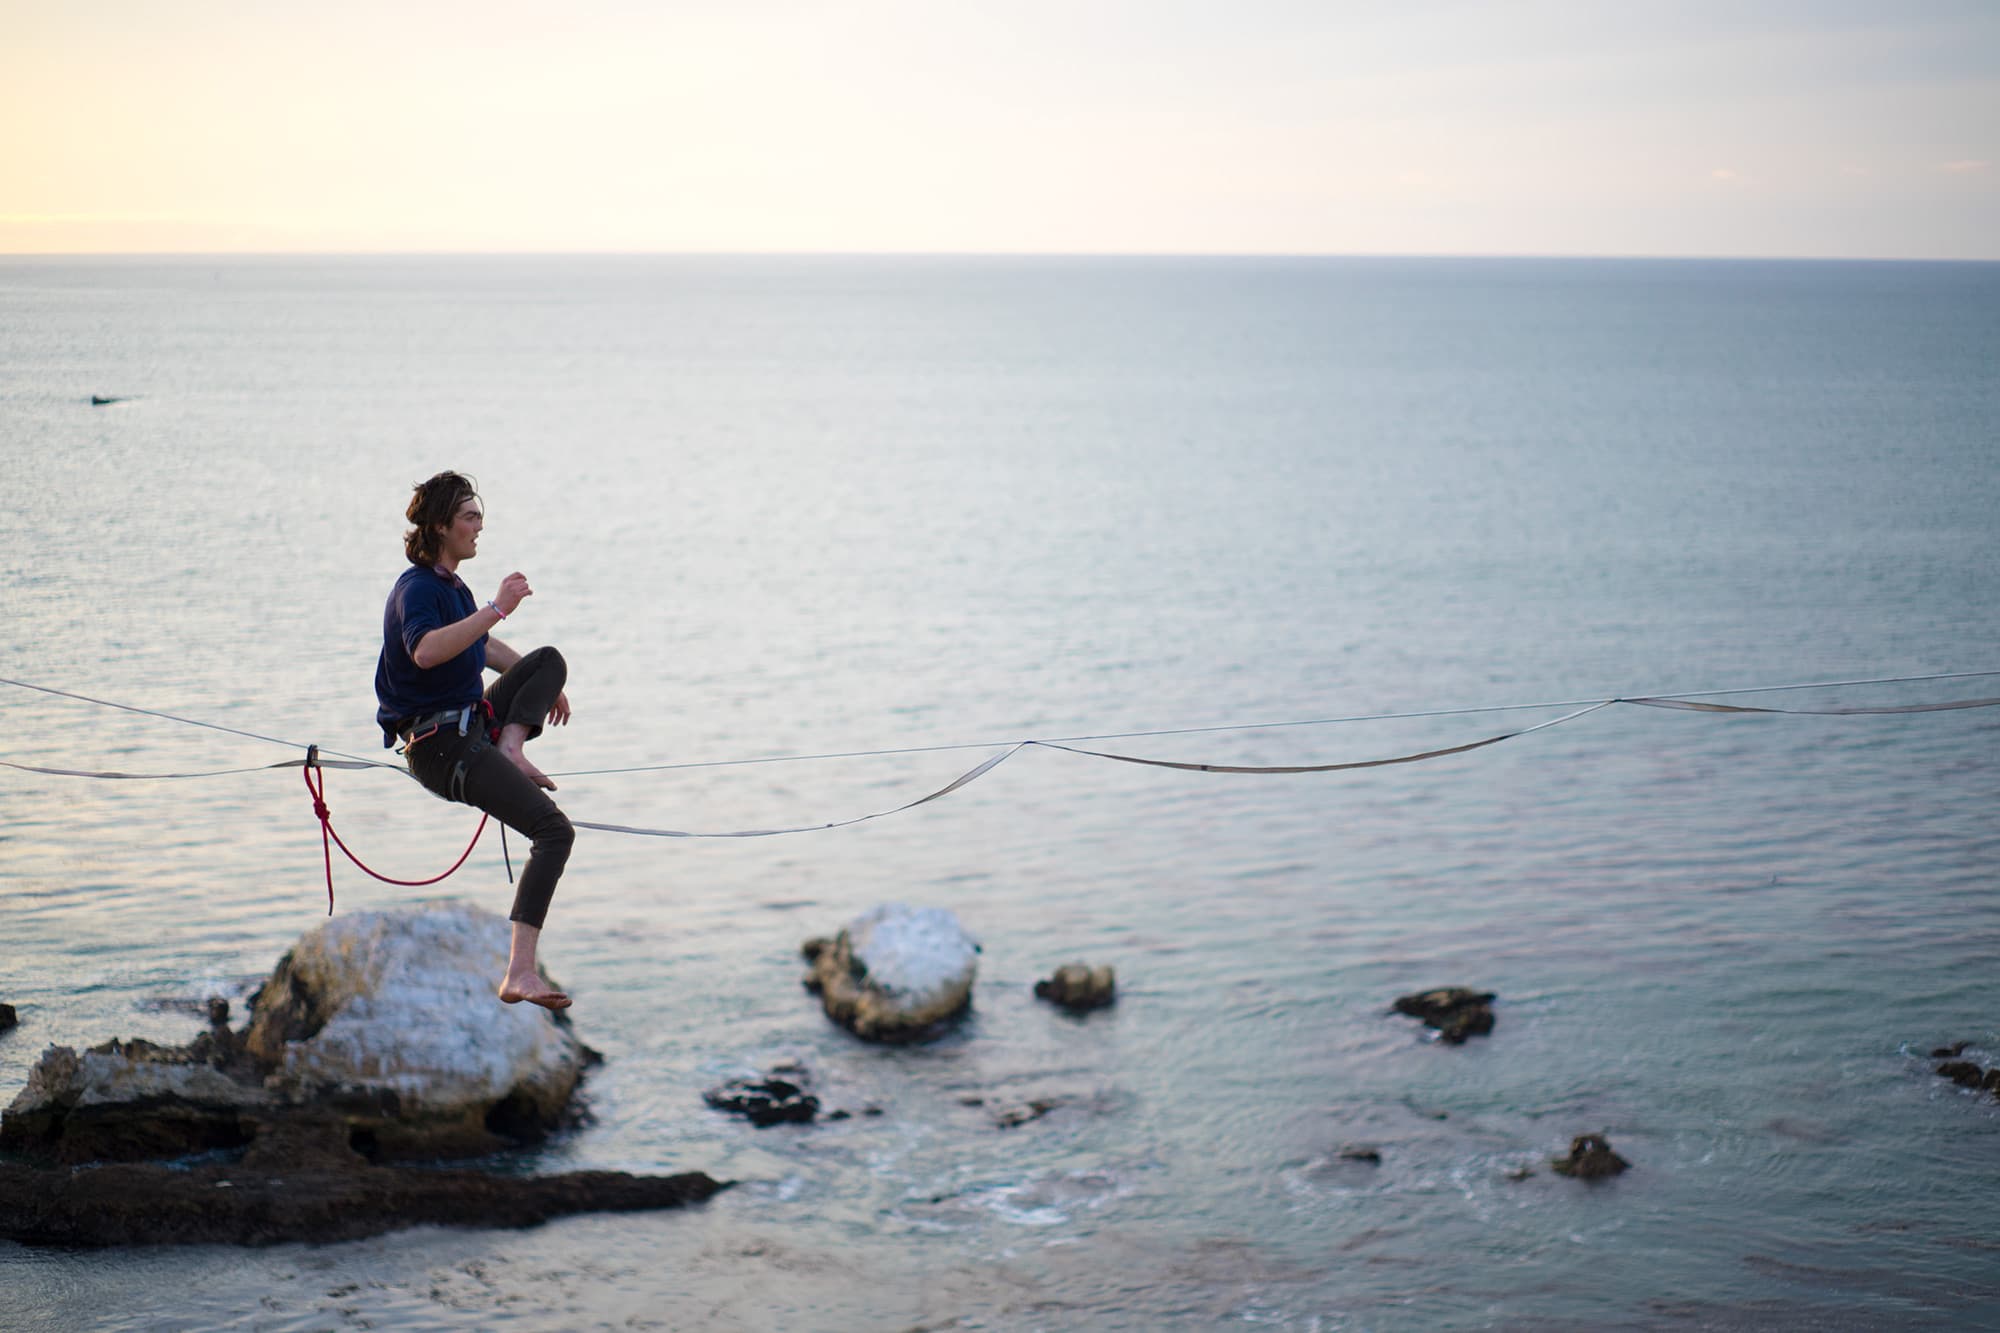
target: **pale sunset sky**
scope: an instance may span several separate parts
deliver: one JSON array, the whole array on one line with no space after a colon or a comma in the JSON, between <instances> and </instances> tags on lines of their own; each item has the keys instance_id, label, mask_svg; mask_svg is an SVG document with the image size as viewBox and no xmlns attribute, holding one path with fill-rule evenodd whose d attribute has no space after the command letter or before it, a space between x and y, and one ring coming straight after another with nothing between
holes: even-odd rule
<instances>
[{"instance_id":1,"label":"pale sunset sky","mask_svg":"<svg viewBox=\"0 0 2000 1333\"><path fill-rule=\"evenodd\" d=\"M1508 3L1318 0L649 0L527 4L504 0L0 0L0 252L672 251L1655 255L2000 259L2000 0L1514 0Z\"/></svg>"}]
</instances>

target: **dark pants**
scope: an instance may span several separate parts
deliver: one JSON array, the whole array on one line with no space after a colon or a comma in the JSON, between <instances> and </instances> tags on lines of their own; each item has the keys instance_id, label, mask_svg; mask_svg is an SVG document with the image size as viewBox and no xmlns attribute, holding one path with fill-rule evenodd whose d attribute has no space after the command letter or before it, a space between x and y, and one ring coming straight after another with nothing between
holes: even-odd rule
<instances>
[{"instance_id":1,"label":"dark pants","mask_svg":"<svg viewBox=\"0 0 2000 1333\"><path fill-rule=\"evenodd\" d=\"M452 724L409 746L405 755L411 773L433 794L481 809L532 840L531 852L520 876L510 920L541 928L575 836L570 822L553 801L490 742L476 709L464 735ZM555 648L543 647L528 653L486 691L498 725L526 725L530 738L541 734L542 723L566 683L566 664Z\"/></svg>"}]
</instances>

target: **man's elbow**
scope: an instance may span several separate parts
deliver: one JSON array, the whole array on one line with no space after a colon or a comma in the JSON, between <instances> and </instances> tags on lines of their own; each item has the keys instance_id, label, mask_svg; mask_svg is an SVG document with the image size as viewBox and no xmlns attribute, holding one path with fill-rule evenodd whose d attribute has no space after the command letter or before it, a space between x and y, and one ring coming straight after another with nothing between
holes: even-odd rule
<instances>
[{"instance_id":1,"label":"man's elbow","mask_svg":"<svg viewBox=\"0 0 2000 1333\"><path fill-rule=\"evenodd\" d=\"M411 660L419 669L428 670L439 664L440 658L427 637L411 651Z\"/></svg>"}]
</instances>

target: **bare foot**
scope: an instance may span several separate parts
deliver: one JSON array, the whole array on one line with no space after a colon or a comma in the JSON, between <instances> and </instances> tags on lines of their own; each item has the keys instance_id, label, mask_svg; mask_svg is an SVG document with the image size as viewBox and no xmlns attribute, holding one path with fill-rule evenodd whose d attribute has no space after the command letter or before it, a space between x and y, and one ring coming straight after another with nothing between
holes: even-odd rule
<instances>
[{"instance_id":1,"label":"bare foot","mask_svg":"<svg viewBox=\"0 0 2000 1333\"><path fill-rule=\"evenodd\" d=\"M535 765L525 757L524 751L518 747L510 747L503 742L497 748L523 773L537 786L548 791L557 791L556 783Z\"/></svg>"},{"instance_id":2,"label":"bare foot","mask_svg":"<svg viewBox=\"0 0 2000 1333\"><path fill-rule=\"evenodd\" d=\"M551 1010L562 1010L571 1006L572 1001L566 994L549 988L536 975L518 979L510 975L502 984L497 995L504 1003L515 1004L526 1001Z\"/></svg>"}]
</instances>

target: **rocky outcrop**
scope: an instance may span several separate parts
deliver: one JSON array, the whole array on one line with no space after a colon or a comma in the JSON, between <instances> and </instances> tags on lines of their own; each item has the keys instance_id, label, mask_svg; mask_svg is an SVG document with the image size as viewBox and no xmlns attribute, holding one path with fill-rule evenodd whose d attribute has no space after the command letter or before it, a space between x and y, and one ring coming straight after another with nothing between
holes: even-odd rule
<instances>
[{"instance_id":1,"label":"rocky outcrop","mask_svg":"<svg viewBox=\"0 0 2000 1333\"><path fill-rule=\"evenodd\" d=\"M1629 1163L1613 1151L1607 1138L1598 1134L1585 1134L1573 1138L1567 1157L1552 1160L1551 1165L1557 1173L1585 1180L1594 1180L1618 1174L1629 1168Z\"/></svg>"},{"instance_id":2,"label":"rocky outcrop","mask_svg":"<svg viewBox=\"0 0 2000 1333\"><path fill-rule=\"evenodd\" d=\"M1074 1012L1084 1012L1114 1004L1116 996L1114 970L1108 965L1094 967L1081 963L1071 963L1060 966L1052 976L1035 984L1034 993L1038 997Z\"/></svg>"},{"instance_id":3,"label":"rocky outcrop","mask_svg":"<svg viewBox=\"0 0 2000 1333\"><path fill-rule=\"evenodd\" d=\"M200 1244L265 1245L292 1242L322 1243L357 1239L418 1225L519 1228L575 1213L657 1210L701 1202L728 1186L698 1172L653 1178L598 1171L539 1177L511 1177L476 1171L413 1170L372 1166L354 1155L336 1126L319 1144L319 1156L267 1152L264 1162L179 1168L152 1164L115 1164L79 1169L0 1163L0 1238L25 1244L77 1246Z\"/></svg>"},{"instance_id":4,"label":"rocky outcrop","mask_svg":"<svg viewBox=\"0 0 2000 1333\"><path fill-rule=\"evenodd\" d=\"M1492 993L1460 988L1444 988L1399 997L1393 1004L1396 1012L1415 1017L1439 1032L1439 1040L1447 1044L1462 1044L1469 1036L1490 1034L1494 1025L1494 1016L1489 1006L1496 996Z\"/></svg>"},{"instance_id":5,"label":"rocky outcrop","mask_svg":"<svg viewBox=\"0 0 2000 1333\"><path fill-rule=\"evenodd\" d=\"M492 991L504 969L509 925L497 916L465 905L443 904L403 913L360 913L328 922L303 937L253 999L251 1021L240 1034L227 1028L227 1006L211 1010L211 1027L184 1048L115 1040L83 1052L49 1047L0 1121L0 1148L48 1162L125 1161L248 1145L267 1126L287 1119L340 1120L353 1144L371 1158L471 1156L537 1140L576 1116L571 1101L585 1067L597 1058L575 1036L566 1018L532 1006L502 1006Z\"/></svg>"},{"instance_id":6,"label":"rocky outcrop","mask_svg":"<svg viewBox=\"0 0 2000 1333\"><path fill-rule=\"evenodd\" d=\"M804 984L819 995L828 1016L860 1037L878 1042L906 1042L934 1036L969 1006L979 950L949 910L888 904L876 907L854 920L833 939L809 939L801 949L813 966Z\"/></svg>"},{"instance_id":7,"label":"rocky outcrop","mask_svg":"<svg viewBox=\"0 0 2000 1333\"><path fill-rule=\"evenodd\" d=\"M532 1006L503 1006L492 990L505 965L508 923L476 908L447 904L407 912L358 914L322 925L299 942L253 999L251 1019L240 1033L229 1029L226 1002L208 1004L209 1028L184 1047L115 1040L82 1052L50 1046L0 1121L0 1146L40 1164L0 1163L0 1240L63 1245L314 1242L352 1239L421 1224L519 1227L570 1213L664 1208L703 1200L727 1185L698 1173L649 1178L608 1171L537 1177L382 1167L374 1159L482 1154L539 1138L580 1115L572 1099L584 1068L598 1058L577 1040L566 1018ZM142 1160L232 1149L235 1160L159 1165Z\"/></svg>"},{"instance_id":8,"label":"rocky outcrop","mask_svg":"<svg viewBox=\"0 0 2000 1333\"><path fill-rule=\"evenodd\" d=\"M18 1026L18 1019L15 1008L8 1004L0 1003L0 1033Z\"/></svg>"}]
</instances>

